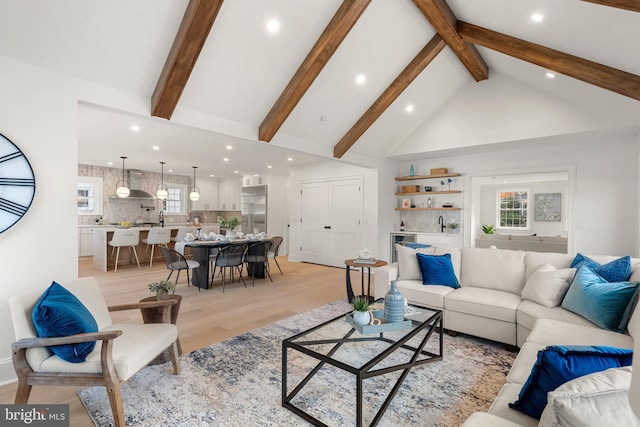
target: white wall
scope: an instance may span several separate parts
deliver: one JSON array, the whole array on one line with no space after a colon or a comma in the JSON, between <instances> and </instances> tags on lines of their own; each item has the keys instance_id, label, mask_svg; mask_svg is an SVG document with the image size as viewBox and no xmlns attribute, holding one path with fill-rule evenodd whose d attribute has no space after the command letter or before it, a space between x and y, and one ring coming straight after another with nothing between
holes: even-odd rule
<instances>
[{"instance_id":1,"label":"white wall","mask_svg":"<svg viewBox=\"0 0 640 427\"><path fill-rule=\"evenodd\" d=\"M510 148L485 147L484 151L471 154L413 161L415 166L425 170L431 167L448 167L450 171L465 174L465 190L464 220L466 225L470 223L470 205L472 198L470 180L472 176L510 175L520 173L534 173L553 172L575 169L575 182L569 182L569 196L573 201L567 220L570 246L569 251L591 254L624 255L638 256L638 234L639 199L638 192L639 168L639 146L638 135L608 137L581 134L557 138L544 138L530 144L514 145ZM470 228L463 226L465 244L470 245ZM409 167L410 162L401 162L397 174Z\"/></svg>"},{"instance_id":2,"label":"white wall","mask_svg":"<svg viewBox=\"0 0 640 427\"><path fill-rule=\"evenodd\" d=\"M11 343L15 340L8 307L8 298L12 295L36 289L45 289L53 279L63 284L68 280L76 279L78 275L77 265L76 174L78 161L77 154L77 91L75 79L28 65L0 56L0 116L2 120L0 132L13 141L25 154L29 160L36 176L36 190L33 204L24 218L11 228L0 235L0 258L2 262L2 279L0 285L0 322L3 326L0 338L0 384L14 379L15 375L11 360Z\"/></svg>"},{"instance_id":3,"label":"white wall","mask_svg":"<svg viewBox=\"0 0 640 427\"><path fill-rule=\"evenodd\" d=\"M329 180L329 179L362 177L363 187L363 204L362 208L363 216L362 241L359 247L371 249L374 257L383 259L378 237L379 233L378 220L378 170L360 167L337 161L327 161L293 167L291 174L291 227L290 234L291 246L289 250L289 261L300 261L299 249L300 245L300 191L302 182Z\"/></svg>"}]
</instances>

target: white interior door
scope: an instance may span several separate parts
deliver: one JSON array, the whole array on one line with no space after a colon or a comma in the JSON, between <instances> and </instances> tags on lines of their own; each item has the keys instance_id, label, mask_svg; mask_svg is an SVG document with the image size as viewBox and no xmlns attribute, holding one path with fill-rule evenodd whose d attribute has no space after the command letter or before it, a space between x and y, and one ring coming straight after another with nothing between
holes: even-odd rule
<instances>
[{"instance_id":1,"label":"white interior door","mask_svg":"<svg viewBox=\"0 0 640 427\"><path fill-rule=\"evenodd\" d=\"M301 261L310 262L339 267L344 267L344 260L356 257L361 245L361 207L362 203L361 190L361 182L359 178L342 180L307 183L302 185L301 230Z\"/></svg>"}]
</instances>

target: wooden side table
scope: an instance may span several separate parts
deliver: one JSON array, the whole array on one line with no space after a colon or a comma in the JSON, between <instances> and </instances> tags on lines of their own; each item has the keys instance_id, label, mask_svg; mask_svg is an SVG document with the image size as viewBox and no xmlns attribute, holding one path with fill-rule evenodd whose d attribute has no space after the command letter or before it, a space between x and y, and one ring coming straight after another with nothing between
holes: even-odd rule
<instances>
[{"instance_id":1,"label":"wooden side table","mask_svg":"<svg viewBox=\"0 0 640 427\"><path fill-rule=\"evenodd\" d=\"M371 268L387 265L387 262L382 260L378 260L374 263L366 263L356 262L356 259L345 259L346 271L346 291L350 304L355 296L351 284L350 267L356 267L361 268L361 293L360 297L367 297L370 303L374 301L375 299L370 293ZM364 269L367 269L367 292L365 295L364 278Z\"/></svg>"},{"instance_id":2,"label":"wooden side table","mask_svg":"<svg viewBox=\"0 0 640 427\"><path fill-rule=\"evenodd\" d=\"M144 324L155 323L162 323L162 315L163 307L151 307L149 308L140 308ZM182 296L173 294L168 296L168 299L177 300L177 303L171 306L171 323L175 325L177 321ZM149 364L151 365L164 363L170 361L168 351L165 351ZM157 301L155 296L152 296L140 300L139 302ZM177 341L178 354L182 356L182 351L179 337Z\"/></svg>"}]
</instances>

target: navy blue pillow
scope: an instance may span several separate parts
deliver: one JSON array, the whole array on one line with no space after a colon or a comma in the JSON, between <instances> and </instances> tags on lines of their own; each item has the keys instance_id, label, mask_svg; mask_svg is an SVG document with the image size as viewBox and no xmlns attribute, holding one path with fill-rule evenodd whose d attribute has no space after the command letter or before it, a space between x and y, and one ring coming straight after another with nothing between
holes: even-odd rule
<instances>
[{"instance_id":1,"label":"navy blue pillow","mask_svg":"<svg viewBox=\"0 0 640 427\"><path fill-rule=\"evenodd\" d=\"M578 253L569 267L578 269L583 265L588 266L591 270L599 275L609 282L620 282L629 280L632 273L631 261L629 256L622 257L603 265L593 260L588 257Z\"/></svg>"},{"instance_id":2,"label":"navy blue pillow","mask_svg":"<svg viewBox=\"0 0 640 427\"><path fill-rule=\"evenodd\" d=\"M629 306L634 300L638 287L638 282L607 282L603 277L593 272L588 266L582 265L576 274L561 304L563 308L578 314L596 324L602 328L618 332L624 332L628 322L630 314Z\"/></svg>"},{"instance_id":3,"label":"navy blue pillow","mask_svg":"<svg viewBox=\"0 0 640 427\"><path fill-rule=\"evenodd\" d=\"M404 243L404 246L414 249L417 249L431 247L431 245L429 244L417 243L411 242L408 242Z\"/></svg>"},{"instance_id":4,"label":"navy blue pillow","mask_svg":"<svg viewBox=\"0 0 640 427\"><path fill-rule=\"evenodd\" d=\"M40 337L60 337L83 333L98 332L98 326L93 316L78 298L58 283L52 282L51 286L46 290L37 302L32 313L32 317L35 328ZM96 341L90 342L55 346L49 347L55 354L64 360L74 363L84 362L88 354L92 352L95 347Z\"/></svg>"},{"instance_id":5,"label":"navy blue pillow","mask_svg":"<svg viewBox=\"0 0 640 427\"><path fill-rule=\"evenodd\" d=\"M547 403L547 393L552 391L561 385L575 378L608 369L631 365L633 350L602 346L550 346L538 352L537 360L532 369L529 377L521 389L518 400L513 403L509 403L509 407L524 413L534 418L539 419Z\"/></svg>"},{"instance_id":6,"label":"navy blue pillow","mask_svg":"<svg viewBox=\"0 0 640 427\"><path fill-rule=\"evenodd\" d=\"M424 285L442 285L454 288L459 288L460 286L454 271L451 259L450 254L438 255L428 255L417 253L417 256L421 271Z\"/></svg>"}]
</instances>

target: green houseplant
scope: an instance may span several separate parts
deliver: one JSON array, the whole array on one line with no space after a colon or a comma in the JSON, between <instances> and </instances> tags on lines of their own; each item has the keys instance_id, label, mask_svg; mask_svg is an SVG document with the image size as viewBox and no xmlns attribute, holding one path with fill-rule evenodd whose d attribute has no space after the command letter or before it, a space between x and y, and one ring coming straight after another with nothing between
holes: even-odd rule
<instances>
[{"instance_id":1,"label":"green houseplant","mask_svg":"<svg viewBox=\"0 0 640 427\"><path fill-rule=\"evenodd\" d=\"M355 297L352 302L353 308L354 308L353 317L354 321L362 325L367 325L370 323L369 302L368 297Z\"/></svg>"},{"instance_id":2,"label":"green houseplant","mask_svg":"<svg viewBox=\"0 0 640 427\"><path fill-rule=\"evenodd\" d=\"M176 284L167 280L162 280L158 282L150 283L148 286L151 292L155 292L157 300L167 299L169 291L175 290Z\"/></svg>"},{"instance_id":3,"label":"green houseplant","mask_svg":"<svg viewBox=\"0 0 640 427\"><path fill-rule=\"evenodd\" d=\"M229 231L231 231L240 224L240 220L236 217L235 216L231 218L220 217L219 216L217 221L219 226L223 228L225 228Z\"/></svg>"},{"instance_id":4,"label":"green houseplant","mask_svg":"<svg viewBox=\"0 0 640 427\"><path fill-rule=\"evenodd\" d=\"M491 225L483 224L481 227L483 232L486 234L494 234L495 231L494 226L495 225Z\"/></svg>"}]
</instances>

